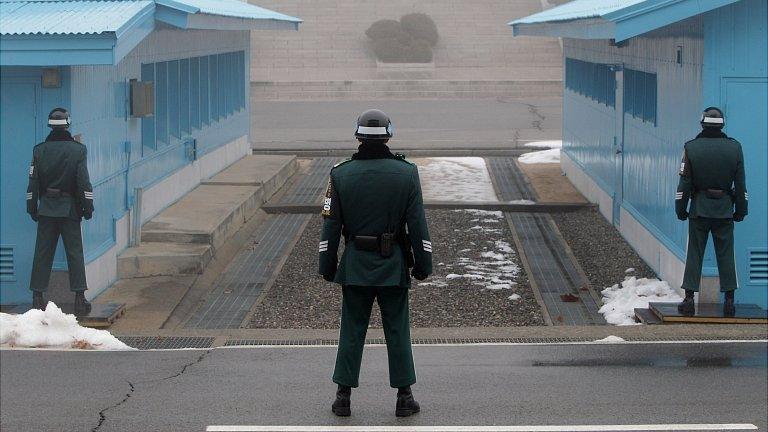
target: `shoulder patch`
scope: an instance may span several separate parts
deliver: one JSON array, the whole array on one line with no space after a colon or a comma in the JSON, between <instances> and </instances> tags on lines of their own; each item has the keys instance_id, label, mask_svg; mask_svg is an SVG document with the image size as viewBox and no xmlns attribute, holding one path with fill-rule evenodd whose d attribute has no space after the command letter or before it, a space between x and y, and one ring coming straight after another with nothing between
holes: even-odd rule
<instances>
[{"instance_id":1,"label":"shoulder patch","mask_svg":"<svg viewBox=\"0 0 768 432\"><path fill-rule=\"evenodd\" d=\"M347 159L336 164L332 167L332 169L336 168L347 163L352 161L351 157L350 159Z\"/></svg>"}]
</instances>

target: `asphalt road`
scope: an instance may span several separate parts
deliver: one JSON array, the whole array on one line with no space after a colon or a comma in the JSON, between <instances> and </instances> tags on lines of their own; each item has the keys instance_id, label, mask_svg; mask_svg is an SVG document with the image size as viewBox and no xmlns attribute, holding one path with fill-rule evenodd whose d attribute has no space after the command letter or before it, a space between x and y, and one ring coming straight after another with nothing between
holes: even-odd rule
<instances>
[{"instance_id":1,"label":"asphalt road","mask_svg":"<svg viewBox=\"0 0 768 432\"><path fill-rule=\"evenodd\" d=\"M357 117L362 111L372 108L382 109L391 117L395 130L395 139L390 143L394 149L511 148L530 141L560 139L562 119L560 98L531 99L493 99L348 101L253 101L251 108L251 137L253 149L300 149L305 150L354 149L357 144L353 136Z\"/></svg>"},{"instance_id":2,"label":"asphalt road","mask_svg":"<svg viewBox=\"0 0 768 432\"><path fill-rule=\"evenodd\" d=\"M367 347L360 389L353 391L353 416L344 420L333 416L329 408L335 387L329 380L335 354L334 347L227 348L208 351L66 352L21 350L0 352L0 428L4 431L201 431L212 425L392 425L405 427L422 425L516 425L750 423L766 430L767 404L766 343L758 343L505 346L417 346L415 352L419 382L413 389L424 411L407 419L394 418L394 392L387 384L385 348Z\"/></svg>"}]
</instances>

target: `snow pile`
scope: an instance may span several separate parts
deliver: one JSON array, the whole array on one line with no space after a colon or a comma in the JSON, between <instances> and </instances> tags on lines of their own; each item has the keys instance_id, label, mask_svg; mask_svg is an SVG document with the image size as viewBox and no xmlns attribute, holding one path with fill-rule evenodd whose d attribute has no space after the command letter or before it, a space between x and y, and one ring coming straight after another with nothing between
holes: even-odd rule
<instances>
[{"instance_id":1,"label":"snow pile","mask_svg":"<svg viewBox=\"0 0 768 432\"><path fill-rule=\"evenodd\" d=\"M682 297L672 289L667 282L656 279L651 279L631 277L627 277L621 284L617 284L602 291L603 305L599 310L609 324L620 325L632 325L636 324L634 317L634 308L648 308L649 302L682 302Z\"/></svg>"},{"instance_id":2,"label":"snow pile","mask_svg":"<svg viewBox=\"0 0 768 432\"><path fill-rule=\"evenodd\" d=\"M562 140L551 140L549 141L536 141L527 143L523 146L533 148L542 148L549 149L562 148Z\"/></svg>"},{"instance_id":3,"label":"snow pile","mask_svg":"<svg viewBox=\"0 0 768 432\"><path fill-rule=\"evenodd\" d=\"M543 148L548 149L524 154L519 157L518 162L526 164L542 164L553 163L560 164L560 150L562 147L562 141L558 140L556 141L542 141L532 142L525 144L526 147L537 148Z\"/></svg>"},{"instance_id":4,"label":"snow pile","mask_svg":"<svg viewBox=\"0 0 768 432\"><path fill-rule=\"evenodd\" d=\"M520 163L529 164L560 164L560 149L549 149L547 150L537 151L523 154L518 159Z\"/></svg>"},{"instance_id":5,"label":"snow pile","mask_svg":"<svg viewBox=\"0 0 768 432\"><path fill-rule=\"evenodd\" d=\"M508 297L508 299L512 301L516 301L521 299L521 297L520 295L515 293Z\"/></svg>"},{"instance_id":6,"label":"snow pile","mask_svg":"<svg viewBox=\"0 0 768 432\"><path fill-rule=\"evenodd\" d=\"M493 211L468 209L454 211L467 213L477 218L470 221L479 224L469 229L485 233L484 246L473 245L479 247L459 250L456 262L444 266L453 270L442 280L438 279L432 282L439 287L443 281L462 280L475 286L493 290L510 289L518 283L514 282L520 273L520 268L512 259L516 252L508 242L502 239L503 230L499 227L504 219L502 211Z\"/></svg>"},{"instance_id":7,"label":"snow pile","mask_svg":"<svg viewBox=\"0 0 768 432\"><path fill-rule=\"evenodd\" d=\"M78 324L74 315L64 313L53 302L49 302L45 311L33 309L19 315L0 313L0 346L5 347L49 348L70 349L117 350L134 350L113 336L107 331L82 327Z\"/></svg>"},{"instance_id":8,"label":"snow pile","mask_svg":"<svg viewBox=\"0 0 768 432\"><path fill-rule=\"evenodd\" d=\"M419 172L422 188L423 197L425 201L498 201L490 176L483 158L477 157L438 157L415 160L419 168Z\"/></svg>"},{"instance_id":9,"label":"snow pile","mask_svg":"<svg viewBox=\"0 0 768 432\"><path fill-rule=\"evenodd\" d=\"M626 341L622 338L617 336L611 335L605 338L593 341L595 342L593 343L619 343L624 342Z\"/></svg>"}]
</instances>

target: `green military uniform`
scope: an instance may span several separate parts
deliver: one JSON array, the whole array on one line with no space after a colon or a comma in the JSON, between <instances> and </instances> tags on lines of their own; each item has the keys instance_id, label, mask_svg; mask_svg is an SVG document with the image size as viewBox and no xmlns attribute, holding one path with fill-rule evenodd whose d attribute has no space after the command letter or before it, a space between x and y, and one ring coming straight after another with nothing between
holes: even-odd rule
<instances>
[{"instance_id":1,"label":"green military uniform","mask_svg":"<svg viewBox=\"0 0 768 432\"><path fill-rule=\"evenodd\" d=\"M27 211L38 224L35 251L30 284L30 290L37 292L47 291L51 268L59 236L62 237L67 257L71 292L83 291L87 289L80 222L82 217L90 219L94 210L92 188L87 167L87 151L84 145L76 141L65 131L53 131L46 141L34 147L27 192Z\"/></svg>"},{"instance_id":2,"label":"green military uniform","mask_svg":"<svg viewBox=\"0 0 768 432\"><path fill-rule=\"evenodd\" d=\"M381 311L389 358L390 386L399 388L414 384L416 379L411 349L408 304L410 248L413 250L413 275L423 280L432 272L432 245L427 228L417 167L400 156L361 160L350 160L337 165L332 169L323 208L324 223L319 249L320 275L343 286L343 301L339 347L333 381L342 386L357 387L363 348L373 302L377 299ZM400 241L392 242L390 256L381 253L382 234L391 234ZM339 262L337 253L342 234L345 239L345 249ZM362 240L379 239L375 251Z\"/></svg>"},{"instance_id":3,"label":"green military uniform","mask_svg":"<svg viewBox=\"0 0 768 432\"><path fill-rule=\"evenodd\" d=\"M689 218L689 235L686 265L682 288L691 291L699 291L703 259L709 233L712 232L720 279L721 292L734 291L738 286L735 267L733 230L735 220L740 222L748 213L748 195L745 182L744 160L740 142L724 136L710 137L701 136L686 143L680 170L680 177L676 197L676 213L680 219ZM687 209L690 200L690 213Z\"/></svg>"}]
</instances>

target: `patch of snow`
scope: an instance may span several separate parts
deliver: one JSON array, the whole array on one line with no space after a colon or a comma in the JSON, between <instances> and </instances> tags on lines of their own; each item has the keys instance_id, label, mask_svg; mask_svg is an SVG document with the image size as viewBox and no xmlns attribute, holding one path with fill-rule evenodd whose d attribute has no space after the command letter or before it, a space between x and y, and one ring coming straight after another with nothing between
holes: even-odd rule
<instances>
[{"instance_id":1,"label":"patch of snow","mask_svg":"<svg viewBox=\"0 0 768 432\"><path fill-rule=\"evenodd\" d=\"M634 273L636 271L635 268L629 268L625 270L625 273L629 274L630 273Z\"/></svg>"},{"instance_id":2,"label":"patch of snow","mask_svg":"<svg viewBox=\"0 0 768 432\"><path fill-rule=\"evenodd\" d=\"M611 335L605 338L593 341L595 342L593 343L616 343L627 342L622 338L617 336Z\"/></svg>"},{"instance_id":3,"label":"patch of snow","mask_svg":"<svg viewBox=\"0 0 768 432\"><path fill-rule=\"evenodd\" d=\"M555 149L551 149L527 153L520 156L518 160L520 163L527 164L553 164L560 163L560 149L556 148Z\"/></svg>"},{"instance_id":4,"label":"patch of snow","mask_svg":"<svg viewBox=\"0 0 768 432\"><path fill-rule=\"evenodd\" d=\"M492 216L498 219L503 218L503 212L499 211L486 210L474 209L464 209L460 210L454 210L457 212L465 212L477 216L481 216L488 217Z\"/></svg>"},{"instance_id":5,"label":"patch of snow","mask_svg":"<svg viewBox=\"0 0 768 432\"><path fill-rule=\"evenodd\" d=\"M498 240L494 242L496 248L503 253L511 253L514 251L513 250L510 244L505 241L502 240Z\"/></svg>"},{"instance_id":6,"label":"patch of snow","mask_svg":"<svg viewBox=\"0 0 768 432\"><path fill-rule=\"evenodd\" d=\"M434 157L414 160L418 164L424 200L443 201L498 201L497 197L489 174L484 159L479 157Z\"/></svg>"},{"instance_id":7,"label":"patch of snow","mask_svg":"<svg viewBox=\"0 0 768 432\"><path fill-rule=\"evenodd\" d=\"M484 219L480 222L487 223L498 223L501 222L497 219Z\"/></svg>"},{"instance_id":8,"label":"patch of snow","mask_svg":"<svg viewBox=\"0 0 768 432\"><path fill-rule=\"evenodd\" d=\"M485 279L485 276L478 274L453 274L453 273L446 276L446 279L449 280L462 278L471 279Z\"/></svg>"},{"instance_id":9,"label":"patch of snow","mask_svg":"<svg viewBox=\"0 0 768 432\"><path fill-rule=\"evenodd\" d=\"M485 258L491 258L497 261L505 261L506 256L504 254L492 252L488 251L490 252L484 252L480 255Z\"/></svg>"},{"instance_id":10,"label":"patch of snow","mask_svg":"<svg viewBox=\"0 0 768 432\"><path fill-rule=\"evenodd\" d=\"M511 289L512 285L510 284L489 284L484 287L490 290L492 290Z\"/></svg>"},{"instance_id":11,"label":"patch of snow","mask_svg":"<svg viewBox=\"0 0 768 432\"><path fill-rule=\"evenodd\" d=\"M550 140L548 141L538 141L526 143L524 146L534 148L548 148L546 149L562 148L562 140Z\"/></svg>"},{"instance_id":12,"label":"patch of snow","mask_svg":"<svg viewBox=\"0 0 768 432\"><path fill-rule=\"evenodd\" d=\"M46 348L69 349L107 350L135 350L116 338L107 331L88 328L79 325L74 315L64 313L53 302L49 302L45 311L33 309L19 315L0 313L0 346L5 347Z\"/></svg>"},{"instance_id":13,"label":"patch of snow","mask_svg":"<svg viewBox=\"0 0 768 432\"><path fill-rule=\"evenodd\" d=\"M513 294L508 297L509 300L516 301L521 299L521 296L518 294Z\"/></svg>"},{"instance_id":14,"label":"patch of snow","mask_svg":"<svg viewBox=\"0 0 768 432\"><path fill-rule=\"evenodd\" d=\"M648 308L649 302L682 302L682 297L665 281L644 278L638 279L634 277L628 277L620 284L615 285L602 291L603 305L599 310L609 324L620 325L635 325L634 308Z\"/></svg>"}]
</instances>

